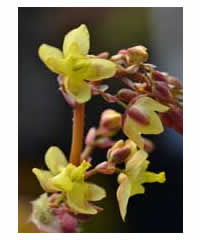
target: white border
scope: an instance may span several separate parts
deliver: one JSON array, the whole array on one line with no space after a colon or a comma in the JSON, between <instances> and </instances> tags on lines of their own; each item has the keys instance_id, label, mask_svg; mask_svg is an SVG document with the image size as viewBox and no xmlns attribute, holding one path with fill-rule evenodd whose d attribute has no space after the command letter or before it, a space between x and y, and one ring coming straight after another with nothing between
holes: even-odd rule
<instances>
[{"instance_id":1,"label":"white border","mask_svg":"<svg viewBox=\"0 0 200 240\"><path fill-rule=\"evenodd\" d=\"M3 1L0 8L1 26L1 56L0 60L1 72L1 102L1 122L0 126L1 138L1 175L1 195L0 199L1 203L1 215L0 219L1 233L1 238L26 240L24 239L36 239L60 240L65 239L76 240L80 239L95 240L101 239L122 240L139 239L158 240L200 239L199 228L199 208L200 210L199 179L200 162L199 155L199 135L200 113L199 98L200 94L199 59L199 46L200 42L199 31L199 7L197 1L189 0L175 0L171 1L159 0L119 0L103 0L99 1L95 0L77 0L53 1L35 0L33 1L18 1L18 7L59 6L78 7L85 6L96 7L100 6L109 7L118 7L122 6L131 7L180 7L184 5L184 234L148 234L69 234L41 234L17 233L17 188L16 184L18 167L17 160L18 151L17 146L18 139L17 122L18 122L17 105L18 94L17 77L18 70L17 63L18 48L17 43L17 1L12 1L16 3L11 5L9 1Z\"/></svg>"}]
</instances>

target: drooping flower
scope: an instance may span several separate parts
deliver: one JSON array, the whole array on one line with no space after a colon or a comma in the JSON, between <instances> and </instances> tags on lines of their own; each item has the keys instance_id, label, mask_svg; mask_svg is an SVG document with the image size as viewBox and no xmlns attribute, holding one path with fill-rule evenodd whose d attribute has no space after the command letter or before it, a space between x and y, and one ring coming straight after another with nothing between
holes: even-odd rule
<instances>
[{"instance_id":1,"label":"drooping flower","mask_svg":"<svg viewBox=\"0 0 200 240\"><path fill-rule=\"evenodd\" d=\"M92 81L97 81L108 78L112 77L115 73L117 69L115 64L110 61L105 59L101 59L94 56L90 56L88 55L90 44L89 33L86 25L82 25L77 28L71 31L65 36L63 44L63 51L59 50L59 49L46 44L42 44L39 49L39 55L41 59L52 72L59 74L63 76L64 85L65 89L77 102L82 103L88 101L91 97L91 90L88 84L85 80Z\"/></svg>"},{"instance_id":2,"label":"drooping flower","mask_svg":"<svg viewBox=\"0 0 200 240\"><path fill-rule=\"evenodd\" d=\"M155 182L164 183L166 179L165 178L165 173L161 172L157 174L153 172L147 171L148 166L150 162L146 160L148 155L145 151L141 150L137 150L132 156L132 157L126 164L125 170L120 173L118 177L119 186L117 192L117 197L119 205L121 216L124 221L126 216L128 202L130 197L133 196L137 194L143 194L145 191L145 187L141 184L147 183L151 183Z\"/></svg>"},{"instance_id":3,"label":"drooping flower","mask_svg":"<svg viewBox=\"0 0 200 240\"><path fill-rule=\"evenodd\" d=\"M164 112L168 111L168 107L160 103L149 97L141 97L136 100L136 102L127 110L123 126L123 130L125 134L137 144L139 148L143 149L144 147L144 142L142 137L141 134L159 134L163 132L163 126L161 121L157 113L155 112Z\"/></svg>"},{"instance_id":4,"label":"drooping flower","mask_svg":"<svg viewBox=\"0 0 200 240\"><path fill-rule=\"evenodd\" d=\"M84 161L77 167L70 163L68 163L63 153L59 148L55 147L50 147L45 156L45 162L50 171L33 168L33 173L35 174L39 181L43 189L47 192L61 192L65 195L67 204L75 213L92 214L96 214L97 210L95 206L90 203L90 201L98 201L102 199L107 195L104 189L94 184L86 182L84 179L86 170L91 166L89 162Z\"/></svg>"}]
</instances>

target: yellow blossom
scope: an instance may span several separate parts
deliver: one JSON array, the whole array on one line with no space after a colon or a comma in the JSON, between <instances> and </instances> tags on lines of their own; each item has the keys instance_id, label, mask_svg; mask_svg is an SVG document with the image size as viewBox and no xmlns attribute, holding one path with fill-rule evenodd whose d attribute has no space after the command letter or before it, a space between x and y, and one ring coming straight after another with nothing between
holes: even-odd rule
<instances>
[{"instance_id":1,"label":"yellow blossom","mask_svg":"<svg viewBox=\"0 0 200 240\"><path fill-rule=\"evenodd\" d=\"M79 27L71 31L65 36L63 44L63 51L59 50L59 49L46 44L42 44L39 49L39 55L41 59L52 72L59 74L63 76L65 90L79 103L83 103L87 101L91 98L91 90L88 84L85 80L92 81L98 81L104 79L110 78L115 74L116 70L116 65L108 60L102 59L92 56L87 55L89 51L90 44L89 33L86 25L80 25Z\"/></svg>"},{"instance_id":2,"label":"yellow blossom","mask_svg":"<svg viewBox=\"0 0 200 240\"><path fill-rule=\"evenodd\" d=\"M129 109L127 112L127 115L124 122L123 129L124 133L131 139L142 149L144 148L144 142L142 137L141 134L159 134L163 132L163 126L161 121L157 113L155 112L164 112L168 111L168 107L160 103L149 97L140 97Z\"/></svg>"},{"instance_id":3,"label":"yellow blossom","mask_svg":"<svg viewBox=\"0 0 200 240\"><path fill-rule=\"evenodd\" d=\"M62 192L66 197L66 202L69 207L76 213L91 214L96 214L97 211L94 205L90 204L90 201L97 201L103 199L106 195L105 190L97 185L90 183L84 181L85 171L91 166L89 162L84 161L77 167L70 163L68 163L63 153L59 148L55 147L50 147L45 156L45 162L49 170L50 171L33 168L33 173L35 174L39 181L43 189L47 192Z\"/></svg>"},{"instance_id":4,"label":"yellow blossom","mask_svg":"<svg viewBox=\"0 0 200 240\"><path fill-rule=\"evenodd\" d=\"M161 172L157 174L153 172L147 171L148 166L150 162L146 160L148 155L146 152L142 150L138 150L137 152L132 155L132 157L126 164L125 170L124 170L119 174L118 179L119 184L120 184L117 191L117 197L119 205L121 215L123 220L125 220L126 215L127 211L127 207L129 198L137 194L143 194L145 191L145 187L141 184L147 183L151 183L155 182L164 183L166 179L165 178L165 173Z\"/></svg>"}]
</instances>

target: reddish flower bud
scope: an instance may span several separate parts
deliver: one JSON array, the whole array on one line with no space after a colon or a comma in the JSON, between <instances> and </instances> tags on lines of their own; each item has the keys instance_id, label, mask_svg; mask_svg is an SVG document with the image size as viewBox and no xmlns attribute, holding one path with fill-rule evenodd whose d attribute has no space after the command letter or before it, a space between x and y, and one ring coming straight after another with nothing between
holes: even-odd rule
<instances>
[{"instance_id":1,"label":"reddish flower bud","mask_svg":"<svg viewBox=\"0 0 200 240\"><path fill-rule=\"evenodd\" d=\"M98 139L95 144L97 147L102 148L107 148L112 146L115 142L109 138L105 137Z\"/></svg>"},{"instance_id":2,"label":"reddish flower bud","mask_svg":"<svg viewBox=\"0 0 200 240\"><path fill-rule=\"evenodd\" d=\"M100 128L105 128L111 130L113 130L120 129L121 125L121 114L111 109L108 109L104 111L101 116L100 123Z\"/></svg>"},{"instance_id":3,"label":"reddish flower bud","mask_svg":"<svg viewBox=\"0 0 200 240\"><path fill-rule=\"evenodd\" d=\"M96 166L95 169L100 173L102 173L108 175L112 175L115 171L115 165L112 163L110 163L105 161L101 163Z\"/></svg>"},{"instance_id":4,"label":"reddish flower bud","mask_svg":"<svg viewBox=\"0 0 200 240\"><path fill-rule=\"evenodd\" d=\"M133 105L130 109L129 107L128 113L127 111L129 117L135 121L142 125L148 125L150 124L150 120L148 116L142 111L140 109Z\"/></svg>"},{"instance_id":5,"label":"reddish flower bud","mask_svg":"<svg viewBox=\"0 0 200 240\"><path fill-rule=\"evenodd\" d=\"M109 155L111 155L109 161L113 162L114 163L119 164L124 162L131 152L131 151L130 147L125 147L127 146L123 147L117 149L113 151L114 152Z\"/></svg>"},{"instance_id":6,"label":"reddish flower bud","mask_svg":"<svg viewBox=\"0 0 200 240\"><path fill-rule=\"evenodd\" d=\"M153 142L152 141L148 139L143 137L144 143L144 150L149 153L150 153L154 150L155 146Z\"/></svg>"},{"instance_id":7,"label":"reddish flower bud","mask_svg":"<svg viewBox=\"0 0 200 240\"><path fill-rule=\"evenodd\" d=\"M153 89L153 93L155 97L163 101L167 101L167 102L171 100L172 99L172 95L170 91L167 83L165 82L158 81L154 83Z\"/></svg>"},{"instance_id":8,"label":"reddish flower bud","mask_svg":"<svg viewBox=\"0 0 200 240\"><path fill-rule=\"evenodd\" d=\"M97 128L94 127L90 128L86 137L85 142L86 145L92 145L94 143L96 136L96 129Z\"/></svg>"},{"instance_id":9,"label":"reddish flower bud","mask_svg":"<svg viewBox=\"0 0 200 240\"><path fill-rule=\"evenodd\" d=\"M159 71L154 70L152 73L152 78L157 81L167 82L168 78L167 79L167 74L163 73Z\"/></svg>"},{"instance_id":10,"label":"reddish flower bud","mask_svg":"<svg viewBox=\"0 0 200 240\"><path fill-rule=\"evenodd\" d=\"M122 101L128 102L127 103L131 101L132 99L133 98L137 96L137 95L138 94L133 91L129 89L123 88L124 89L120 89L117 94L117 97Z\"/></svg>"},{"instance_id":11,"label":"reddish flower bud","mask_svg":"<svg viewBox=\"0 0 200 240\"><path fill-rule=\"evenodd\" d=\"M106 59L108 58L110 54L107 52L103 52L97 55L99 58Z\"/></svg>"},{"instance_id":12,"label":"reddish flower bud","mask_svg":"<svg viewBox=\"0 0 200 240\"><path fill-rule=\"evenodd\" d=\"M168 79L168 83L172 85L176 88L178 89L182 89L183 88L182 84L179 79L176 78L172 76L169 76Z\"/></svg>"}]
</instances>

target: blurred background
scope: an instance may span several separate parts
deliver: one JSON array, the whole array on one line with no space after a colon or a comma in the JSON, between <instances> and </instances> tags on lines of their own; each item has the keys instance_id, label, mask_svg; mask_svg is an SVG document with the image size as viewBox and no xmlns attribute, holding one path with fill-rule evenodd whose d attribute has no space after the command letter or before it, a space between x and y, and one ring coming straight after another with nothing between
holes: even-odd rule
<instances>
[{"instance_id":1,"label":"blurred background","mask_svg":"<svg viewBox=\"0 0 200 240\"><path fill-rule=\"evenodd\" d=\"M87 24L91 37L91 46L90 53L96 54L106 50L112 54L116 53L119 49L126 48L136 45L143 45L147 47L150 55L149 62L157 65L160 70L168 72L182 80L183 38L182 8L19 8L19 232L39 232L28 220L31 210L30 202L36 198L42 193L42 189L31 171L32 167L44 168L44 155L49 146L57 144L68 156L70 148L72 121L71 109L67 106L58 90L56 76L48 70L38 58L37 51L41 43L47 43L61 48L64 36L67 32L83 23ZM104 207L105 211L97 216L92 218L85 227L84 232L136 232L140 233L153 232L183 232L182 170L183 166L182 137L171 129L167 129L163 134L150 138L156 143L156 149L150 156L150 169L154 171L166 171L167 179L165 184L152 184L146 185L146 194L130 198L126 223L123 223L120 217L115 194L117 188L116 177L94 177L93 180L106 188L108 193L108 198L98 204ZM87 105L86 116L86 131L92 126L97 125L101 112L109 106L100 97L96 97ZM104 161L106 151L96 151L93 156L96 162ZM115 81L112 85L111 92L119 87L119 83ZM114 109L121 111L120 107L113 105Z\"/></svg>"}]
</instances>

